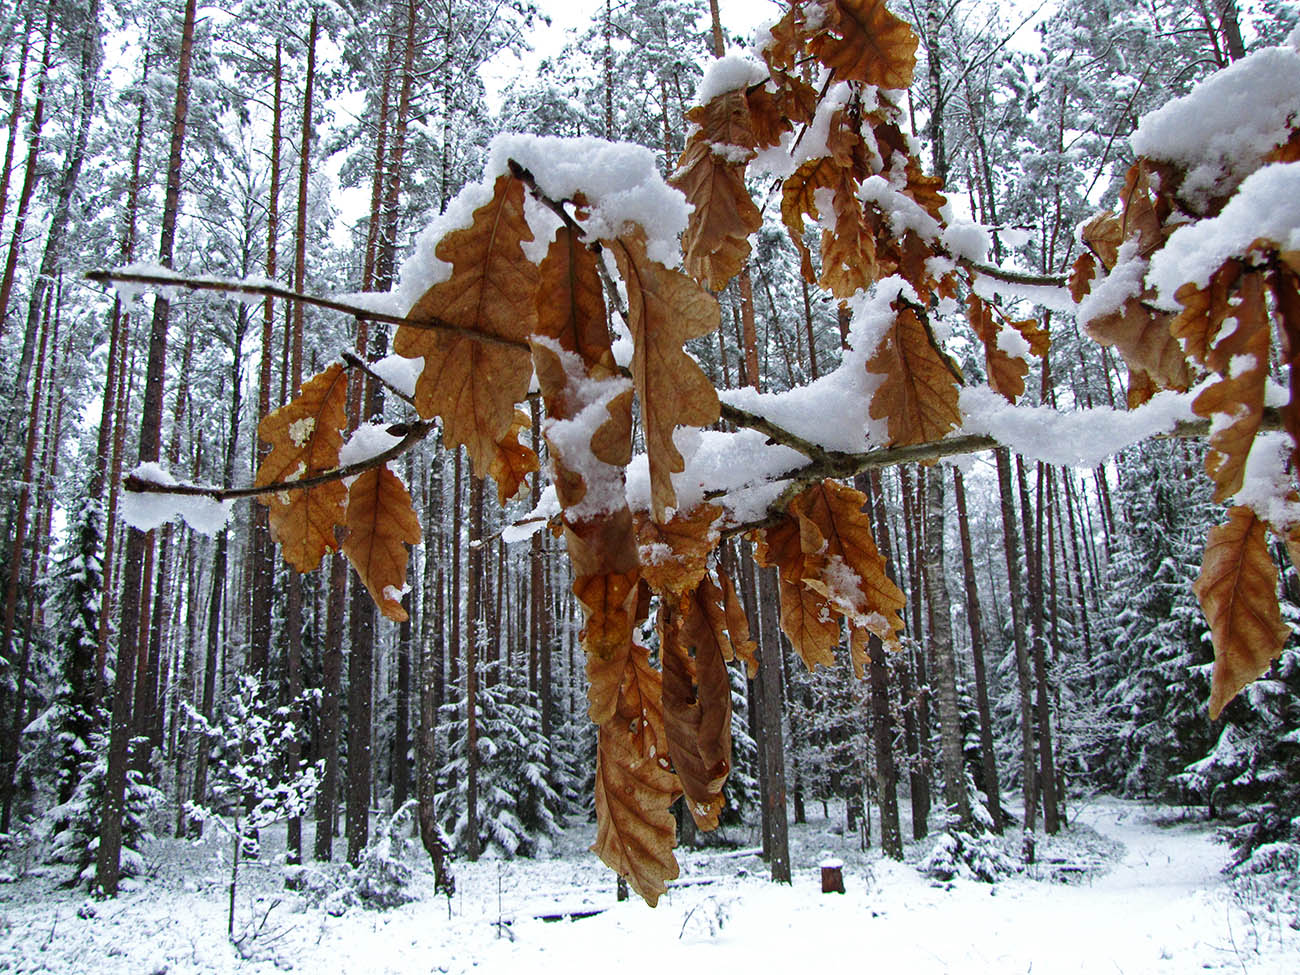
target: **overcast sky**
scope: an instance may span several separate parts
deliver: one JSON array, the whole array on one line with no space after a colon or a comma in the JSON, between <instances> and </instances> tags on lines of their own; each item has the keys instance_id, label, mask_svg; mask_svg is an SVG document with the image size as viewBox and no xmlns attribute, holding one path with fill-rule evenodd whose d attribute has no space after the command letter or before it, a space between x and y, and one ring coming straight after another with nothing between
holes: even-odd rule
<instances>
[{"instance_id":1,"label":"overcast sky","mask_svg":"<svg viewBox=\"0 0 1300 975\"><path fill-rule=\"evenodd\" d=\"M500 56L486 67L484 77L492 107L496 109L499 92L511 77L532 72L536 63L544 57L558 53L564 44L568 30L586 28L604 7L604 0L538 0L538 8L551 19L551 26L540 25L528 34L533 50L520 59L510 55ZM720 0L719 6L723 24L728 33L748 36L759 23L777 18L785 4L776 0Z\"/></svg>"}]
</instances>

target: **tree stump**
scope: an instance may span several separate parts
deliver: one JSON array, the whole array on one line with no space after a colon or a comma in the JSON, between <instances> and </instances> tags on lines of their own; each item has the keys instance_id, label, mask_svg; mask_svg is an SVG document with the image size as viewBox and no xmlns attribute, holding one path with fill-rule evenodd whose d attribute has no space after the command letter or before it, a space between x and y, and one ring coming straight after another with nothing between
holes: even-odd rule
<instances>
[{"instance_id":1,"label":"tree stump","mask_svg":"<svg viewBox=\"0 0 1300 975\"><path fill-rule=\"evenodd\" d=\"M843 862L838 859L827 859L820 864L821 874L821 888L823 893L845 893L842 874Z\"/></svg>"}]
</instances>

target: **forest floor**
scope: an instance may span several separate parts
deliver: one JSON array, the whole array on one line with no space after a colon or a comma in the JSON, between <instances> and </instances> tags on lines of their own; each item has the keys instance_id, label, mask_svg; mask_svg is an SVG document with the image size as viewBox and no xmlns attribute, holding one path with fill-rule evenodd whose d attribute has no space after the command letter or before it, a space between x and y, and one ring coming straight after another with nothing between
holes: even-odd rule
<instances>
[{"instance_id":1,"label":"forest floor","mask_svg":"<svg viewBox=\"0 0 1300 975\"><path fill-rule=\"evenodd\" d=\"M544 859L455 863L457 893L449 901L433 892L431 875L421 864L412 885L417 900L383 912L284 890L270 850L242 875L235 930L264 925L238 949L226 939L228 863L224 843L157 840L148 851L151 876L114 901L89 902L83 893L60 887L68 868L37 867L20 879L0 884L0 972L117 973L268 972L297 970L330 973L575 972L609 964L625 975L702 967L734 971L839 971L867 960L878 969L925 973L1075 973L1300 972L1300 931L1220 875L1229 852L1206 823L1181 818L1179 810L1099 797L1074 808L1074 823L1059 838L1038 837L1038 864L994 885L966 879L936 884L915 869L931 844L909 844L906 864L882 860L877 849L860 852L858 836L843 837L842 808L823 819L820 805L809 807L810 822L792 827L793 885L769 884L764 863L746 850L678 851L683 876L653 911L636 899L615 904L613 875L586 851L595 827L585 823L572 826ZM829 854L844 860L845 895L820 894L818 863ZM538 916L599 911L593 916L549 923Z\"/></svg>"}]
</instances>

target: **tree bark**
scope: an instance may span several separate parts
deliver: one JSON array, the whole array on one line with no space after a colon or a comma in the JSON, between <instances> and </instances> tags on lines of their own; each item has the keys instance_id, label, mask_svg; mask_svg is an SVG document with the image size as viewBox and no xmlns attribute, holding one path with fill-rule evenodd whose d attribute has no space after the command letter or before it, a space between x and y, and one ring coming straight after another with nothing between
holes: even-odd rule
<instances>
[{"instance_id":1,"label":"tree bark","mask_svg":"<svg viewBox=\"0 0 1300 975\"><path fill-rule=\"evenodd\" d=\"M1035 756L1032 702L1033 694L1029 660L1030 656L1024 618L1019 561L1020 544L1012 491L1009 455L1005 448L999 448L995 453L997 467L1005 552L1010 593L1017 680L1019 685L1023 789L1024 793L1023 828L1027 838L1034 832L1036 819L1035 786Z\"/></svg>"},{"instance_id":2,"label":"tree bark","mask_svg":"<svg viewBox=\"0 0 1300 975\"><path fill-rule=\"evenodd\" d=\"M944 782L944 798L949 817L960 829L968 831L972 828L971 810L965 784L963 737L956 679L956 663L951 626L951 609L944 563L945 491L943 468L937 466L930 471L926 480L927 497L923 568L929 613L929 643L935 665L938 688L938 706L940 722L940 748Z\"/></svg>"},{"instance_id":3,"label":"tree bark","mask_svg":"<svg viewBox=\"0 0 1300 975\"><path fill-rule=\"evenodd\" d=\"M469 500L470 520L468 537L465 664L466 672L466 735L467 771L466 780L467 858L476 861L480 854L478 804L478 775L479 767L477 718L478 702L478 643L481 608L481 581L483 562L482 551L484 482L482 478L471 475Z\"/></svg>"},{"instance_id":4,"label":"tree bark","mask_svg":"<svg viewBox=\"0 0 1300 975\"><path fill-rule=\"evenodd\" d=\"M102 823L98 850L96 883L105 896L116 896L118 886L132 697L141 604L140 588L147 534L132 529L128 534L123 577L123 605ZM180 196L180 181L188 105L196 5L195 0L187 0L182 32L160 248L160 263L167 267L171 265ZM169 304L159 297L154 304L139 452L140 462L157 461L159 454L163 384L166 354Z\"/></svg>"},{"instance_id":5,"label":"tree bark","mask_svg":"<svg viewBox=\"0 0 1300 975\"><path fill-rule=\"evenodd\" d=\"M777 589L774 569L758 570L760 591L759 600L764 612L761 617L759 674L762 690L765 776L768 784L766 799L769 817L771 878L773 882L788 884L792 883L787 821L784 751L781 718L783 703L780 632L776 621Z\"/></svg>"},{"instance_id":6,"label":"tree bark","mask_svg":"<svg viewBox=\"0 0 1300 975\"><path fill-rule=\"evenodd\" d=\"M1000 834L1003 829L1003 815L1000 798L1000 786L993 740L992 720L988 692L981 610L974 567L963 477L960 470L954 469L956 503L962 550L963 577L965 582L967 618L971 635L972 652L976 689L976 700L980 721L981 755L984 787L994 831Z\"/></svg>"}]
</instances>

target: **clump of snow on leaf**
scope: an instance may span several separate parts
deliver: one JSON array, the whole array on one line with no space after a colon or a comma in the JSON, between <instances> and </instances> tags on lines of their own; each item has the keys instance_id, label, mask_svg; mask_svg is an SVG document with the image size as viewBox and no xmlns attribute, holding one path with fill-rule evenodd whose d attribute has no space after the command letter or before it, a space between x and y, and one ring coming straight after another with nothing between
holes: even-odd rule
<instances>
[{"instance_id":1,"label":"clump of snow on leaf","mask_svg":"<svg viewBox=\"0 0 1300 975\"><path fill-rule=\"evenodd\" d=\"M484 179L490 184L500 174L508 172L511 159L532 173L542 193L554 200L570 199L581 193L590 212L582 224L589 235L598 238L619 236L631 224L638 224L646 231L648 256L670 267L680 263L679 235L685 230L690 207L682 193L668 185L659 172L657 157L650 149L629 143L612 143L593 138L559 138L504 133L494 138L489 147Z\"/></svg>"},{"instance_id":2,"label":"clump of snow on leaf","mask_svg":"<svg viewBox=\"0 0 1300 975\"><path fill-rule=\"evenodd\" d=\"M209 536L217 534L227 523L234 508L234 501L218 501L208 497L159 492L127 490L122 493L121 514L126 523L139 531L150 531L170 521L182 519L195 531ZM138 465L127 476L163 487L172 487L180 483L158 463L149 462Z\"/></svg>"},{"instance_id":3,"label":"clump of snow on leaf","mask_svg":"<svg viewBox=\"0 0 1300 975\"><path fill-rule=\"evenodd\" d=\"M1300 250L1300 163L1277 163L1266 166L1247 177L1219 215L1176 230L1162 249L1153 256L1147 281L1157 289L1162 304L1170 308L1178 308L1173 295L1182 284L1190 282L1203 289L1211 276L1228 259L1246 255L1257 240L1267 241L1283 250ZM1300 94L1295 105L1300 106Z\"/></svg>"},{"instance_id":4,"label":"clump of snow on leaf","mask_svg":"<svg viewBox=\"0 0 1300 975\"><path fill-rule=\"evenodd\" d=\"M751 56L740 54L734 54L712 61L707 67L696 91L695 100L697 104L704 105L720 95L762 83L769 77L769 72L763 64Z\"/></svg>"},{"instance_id":5,"label":"clump of snow on leaf","mask_svg":"<svg viewBox=\"0 0 1300 975\"><path fill-rule=\"evenodd\" d=\"M1247 174L1256 170L1269 150L1287 140L1300 103L1300 51L1285 47L1261 49L1201 82L1193 91L1144 116L1129 141L1136 155L1175 163L1186 169L1186 176L1178 195L1200 206L1213 197L1224 195Z\"/></svg>"}]
</instances>

